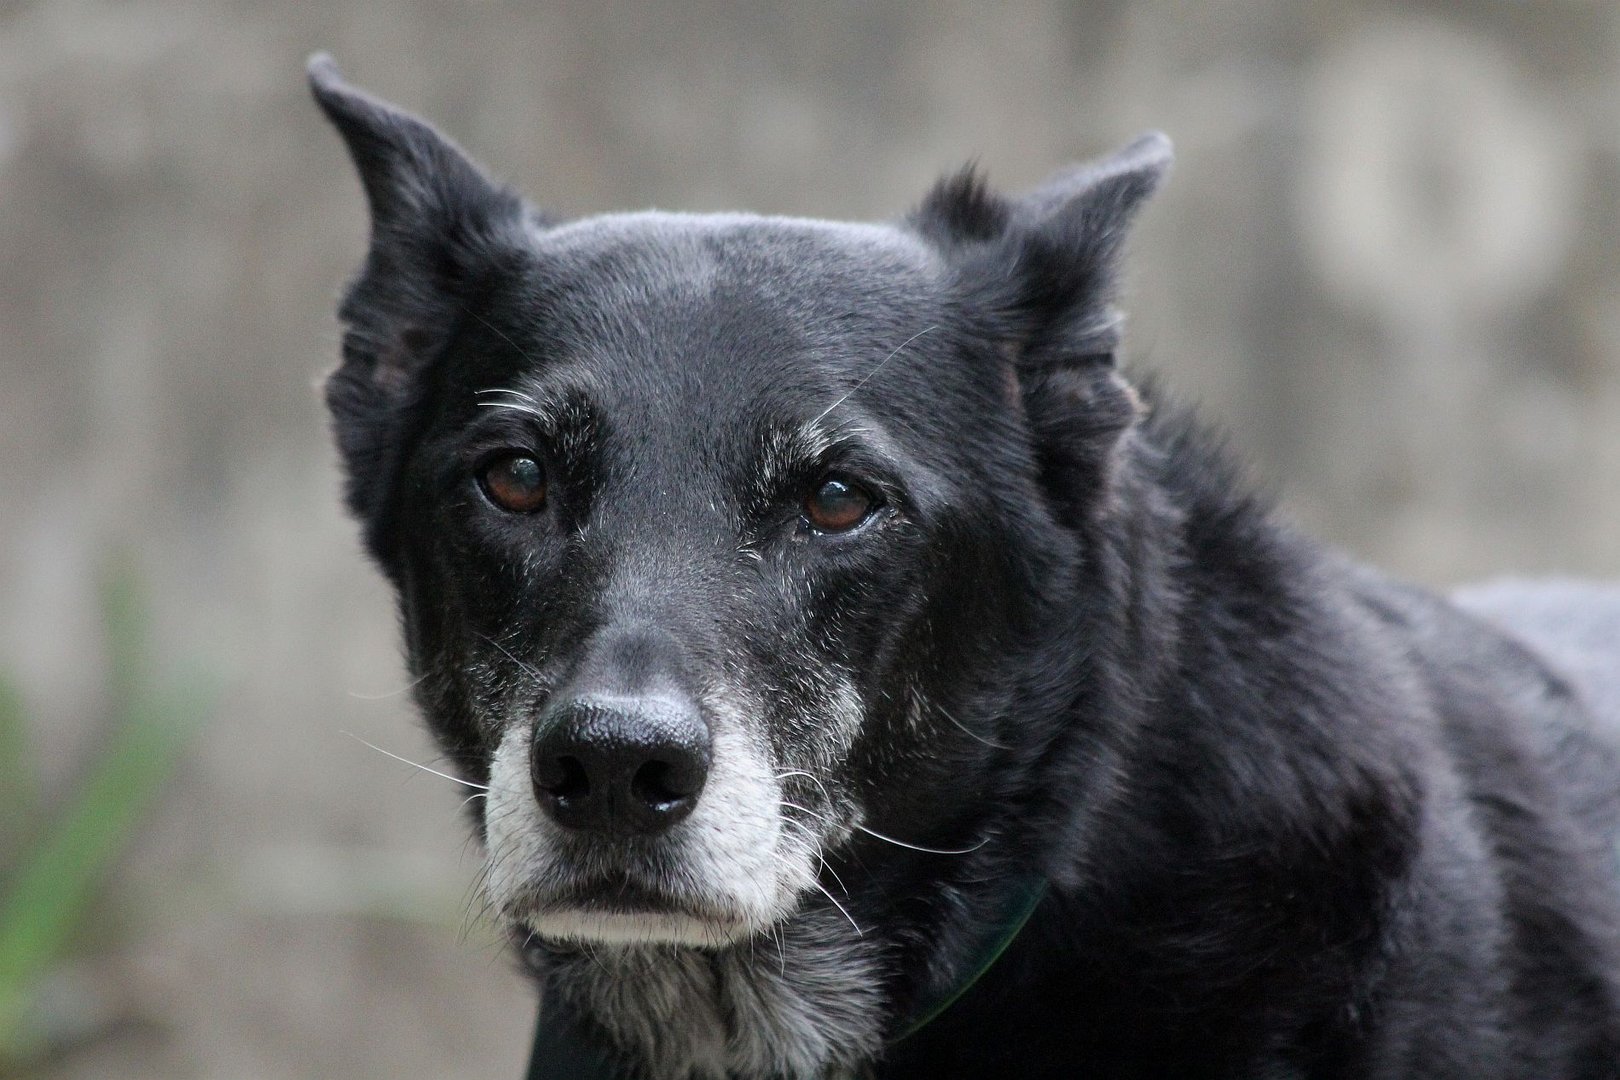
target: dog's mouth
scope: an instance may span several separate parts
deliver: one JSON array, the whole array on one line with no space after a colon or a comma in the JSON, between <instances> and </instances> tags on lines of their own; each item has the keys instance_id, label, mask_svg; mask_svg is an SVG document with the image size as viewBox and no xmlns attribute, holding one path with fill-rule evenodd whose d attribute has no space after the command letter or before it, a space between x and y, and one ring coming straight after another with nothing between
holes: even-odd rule
<instances>
[{"instance_id":1,"label":"dog's mouth","mask_svg":"<svg viewBox=\"0 0 1620 1080\"><path fill-rule=\"evenodd\" d=\"M681 943L709 948L726 945L751 935L756 929L745 915L692 897L681 896L628 878L579 881L531 898L510 916L527 931L551 940L605 943Z\"/></svg>"},{"instance_id":2,"label":"dog's mouth","mask_svg":"<svg viewBox=\"0 0 1620 1080\"><path fill-rule=\"evenodd\" d=\"M543 906L545 910L590 909L606 912L631 914L649 912L680 913L700 917L710 914L699 907L653 887L625 878L615 880L604 879L572 885L561 890Z\"/></svg>"}]
</instances>

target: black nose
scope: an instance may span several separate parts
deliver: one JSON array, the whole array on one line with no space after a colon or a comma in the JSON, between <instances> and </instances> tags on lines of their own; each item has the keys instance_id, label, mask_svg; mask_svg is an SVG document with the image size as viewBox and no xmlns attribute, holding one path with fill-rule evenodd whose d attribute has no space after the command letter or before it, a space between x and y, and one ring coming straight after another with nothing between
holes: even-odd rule
<instances>
[{"instance_id":1,"label":"black nose","mask_svg":"<svg viewBox=\"0 0 1620 1080\"><path fill-rule=\"evenodd\" d=\"M706 781L710 759L710 740L707 724L692 704L666 696L623 697L578 698L546 712L536 724L531 752L532 779L540 806L557 823L569 828L620 836L661 832L687 816L695 806Z\"/></svg>"}]
</instances>

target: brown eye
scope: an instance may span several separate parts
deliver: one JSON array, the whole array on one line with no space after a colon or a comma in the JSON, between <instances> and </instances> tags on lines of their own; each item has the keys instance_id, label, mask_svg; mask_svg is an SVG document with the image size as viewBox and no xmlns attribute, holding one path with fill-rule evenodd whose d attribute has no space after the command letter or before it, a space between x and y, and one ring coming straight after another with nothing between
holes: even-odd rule
<instances>
[{"instance_id":1,"label":"brown eye","mask_svg":"<svg viewBox=\"0 0 1620 1080\"><path fill-rule=\"evenodd\" d=\"M805 520L816 530L823 533L840 533L850 531L866 520L876 506L876 499L872 494L852 482L835 477L825 477L805 500L803 506Z\"/></svg>"},{"instance_id":2,"label":"brown eye","mask_svg":"<svg viewBox=\"0 0 1620 1080\"><path fill-rule=\"evenodd\" d=\"M544 471L534 458L520 453L511 453L496 458L483 467L479 476L482 487L489 499L500 508L513 513L532 513L544 507L547 492Z\"/></svg>"}]
</instances>

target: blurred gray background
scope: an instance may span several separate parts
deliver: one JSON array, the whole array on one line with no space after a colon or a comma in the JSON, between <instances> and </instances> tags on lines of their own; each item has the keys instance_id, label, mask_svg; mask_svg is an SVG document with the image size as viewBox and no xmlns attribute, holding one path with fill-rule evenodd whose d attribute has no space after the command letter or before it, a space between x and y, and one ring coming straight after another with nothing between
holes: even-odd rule
<instances>
[{"instance_id":1,"label":"blurred gray background","mask_svg":"<svg viewBox=\"0 0 1620 1080\"><path fill-rule=\"evenodd\" d=\"M223 686L209 721L135 839L51 992L76 1033L30 1075L85 1078L517 1077L531 1002L477 914L459 792L348 738L431 762L405 696L389 598L344 518L316 380L336 357L335 293L364 251L364 205L341 146L308 102L300 67L311 50L331 49L352 79L435 120L500 176L562 213L651 206L881 218L907 209L937 174L976 157L996 182L1014 189L1153 126L1175 137L1179 163L1135 238L1129 283L1133 363L1203 405L1295 521L1356 555L1432 585L1513 571L1620 576L1620 10L1613 0L929 2L528 2L271 4L258 0L0 0L0 666L22 687L46 793L66 792L107 734L96 582L110 557L132 559L151 598L153 664L206 666Z\"/></svg>"}]
</instances>

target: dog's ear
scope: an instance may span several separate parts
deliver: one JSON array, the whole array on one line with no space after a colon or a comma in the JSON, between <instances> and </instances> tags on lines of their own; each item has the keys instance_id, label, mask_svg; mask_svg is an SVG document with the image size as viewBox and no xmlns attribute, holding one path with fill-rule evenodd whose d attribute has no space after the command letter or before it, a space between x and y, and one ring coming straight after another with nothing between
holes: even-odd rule
<instances>
[{"instance_id":1,"label":"dog's ear","mask_svg":"<svg viewBox=\"0 0 1620 1080\"><path fill-rule=\"evenodd\" d=\"M315 100L342 136L359 174L371 213L371 247L361 273L352 284L340 313L349 329L344 366L385 394L401 391L418 368L427 361L467 301L490 276L521 249L526 208L513 192L492 182L457 146L423 121L346 83L331 57L317 53L306 67Z\"/></svg>"},{"instance_id":2,"label":"dog's ear","mask_svg":"<svg viewBox=\"0 0 1620 1080\"><path fill-rule=\"evenodd\" d=\"M370 209L371 233L368 256L346 293L339 312L345 327L342 363L327 381L326 395L350 477L350 506L363 517L372 517L374 493L384 488L391 425L419 383L417 376L440 354L457 326L498 274L523 256L527 208L513 192L492 182L461 150L426 123L346 83L330 56L317 54L306 67L314 98L342 137L358 171Z\"/></svg>"},{"instance_id":3,"label":"dog's ear","mask_svg":"<svg viewBox=\"0 0 1620 1080\"><path fill-rule=\"evenodd\" d=\"M1168 138L1154 133L1143 135L1110 157L1060 172L1030 194L1013 200L992 193L970 168L939 183L910 219L914 228L941 250L952 268L957 290L970 315L997 341L1034 432L1048 483L1062 496L1096 505L1091 496L1108 484L1113 448L1141 413L1140 400L1115 368L1123 321L1115 306L1123 242L1136 212L1165 177L1173 156Z\"/></svg>"},{"instance_id":4,"label":"dog's ear","mask_svg":"<svg viewBox=\"0 0 1620 1080\"><path fill-rule=\"evenodd\" d=\"M1120 342L1120 318L1115 309L1119 260L1127 230L1143 202L1160 185L1172 161L1171 142L1162 134L1149 132L1107 158L1062 170L1025 197L1010 200L989 190L971 166L940 182L912 215L911 225L944 252L976 313L991 318L993 330L1029 366L1112 357Z\"/></svg>"}]
</instances>

